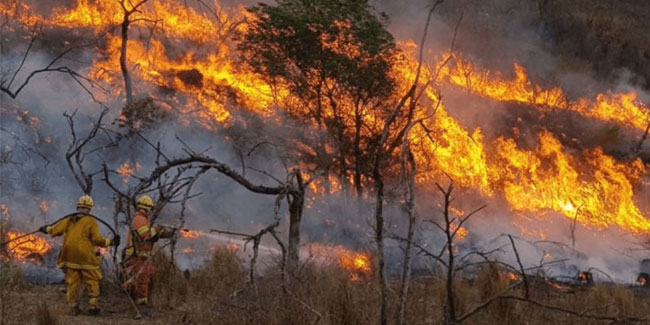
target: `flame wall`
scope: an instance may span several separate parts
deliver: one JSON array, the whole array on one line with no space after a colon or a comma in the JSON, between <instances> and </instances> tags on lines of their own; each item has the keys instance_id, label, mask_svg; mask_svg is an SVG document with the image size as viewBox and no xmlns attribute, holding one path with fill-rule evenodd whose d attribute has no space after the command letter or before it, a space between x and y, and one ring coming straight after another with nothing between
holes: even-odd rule
<instances>
[{"instance_id":1,"label":"flame wall","mask_svg":"<svg viewBox=\"0 0 650 325\"><path fill-rule=\"evenodd\" d=\"M431 28L435 31L429 40L423 80L430 80L441 93L428 91L418 118L424 118L436 107L435 115L424 119L423 127L414 128L409 139L416 153L423 203L436 198L433 183L451 179L462 188L457 194L472 197L459 200L457 216L463 216L474 204L489 203L490 209L468 225L467 245L481 245L503 232L513 232L531 240L568 241L571 222L577 222L580 236L577 247L610 259L611 252L597 252L592 243L605 236L617 249L630 243L616 238L620 233L635 241L650 232L649 208L642 204L647 182L647 163L629 153L648 123L644 92L606 88L589 78L589 89L581 92L573 88L536 81L534 75L541 67L518 60L525 44L509 44L503 50L510 60L490 60L501 53L483 41L458 36L459 47L445 66L454 25L436 18ZM172 133L176 133L196 147L217 146L212 150L234 166L239 165L237 133L266 134L270 139L315 137L313 130L284 117L282 107L294 105L292 96L282 87L273 88L239 63L232 42L225 40L227 33L246 30L243 7L213 4L209 7L172 1L156 1L143 7L139 17L158 21L153 26L142 21L131 26L127 63L134 77L136 93L159 99L159 105L175 117L164 125L149 132L148 136L165 144L171 153L183 152ZM48 221L72 207L78 192L59 154L70 139L61 111L79 108L83 117L97 115L97 105L91 103L86 92L62 75L49 75L35 79L17 101L0 96L3 118L38 153L4 149L29 163L21 170L6 164L1 171L14 182L3 184L3 201L33 202L46 198L56 203L49 214L35 214ZM73 53L74 60L65 62L89 77L105 90L93 89L96 97L115 109L123 106L119 56L120 38L113 30L120 21L120 9L111 1L80 0L68 6L53 4L45 11L42 4L12 2L0 5L0 12L18 22L11 26L26 36L34 23L41 23L52 42L98 41ZM250 194L225 180L211 178L198 185L219 199L216 203L200 197L193 204L193 225L235 224L235 228L254 229L269 219L273 199L257 197L251 205ZM331 198L312 197L305 218L306 239L341 238L366 232L363 219L370 214L371 201L358 205L341 197L334 179ZM415 77L417 47L412 39L418 39L422 24L412 25L401 17L421 17L421 4L414 4L397 11L390 30L403 37L399 44L405 54L393 71L400 90L406 90ZM125 185L138 168L149 171L154 161L140 150L107 149L108 163L123 167ZM25 64L25 72L47 63L56 46L44 43ZM630 137L604 147L589 133L604 133L607 127ZM273 150L262 148L253 162L267 165L276 174L282 170L282 163L273 159ZM100 214L110 215L110 191L100 187L96 193ZM49 174L38 187L23 178L24 168ZM15 67L20 61L24 47L3 55L3 64ZM404 218L395 204L388 212L393 224L401 228ZM420 204L421 215L438 219L437 205ZM4 133L14 149L22 145L8 133ZM55 184L68 190L64 193L47 193ZM435 243L430 230L422 229L422 237ZM552 66L547 73L562 76L563 70ZM29 226L40 223L41 218L21 221ZM331 235L320 234L322 228L340 231ZM255 180L266 181L264 175L251 175ZM112 119L119 118L118 109L111 111ZM568 137L561 126L574 129ZM46 169L43 156L53 161ZM173 207L164 217L169 219L175 212ZM535 248L530 251L531 260L537 258ZM575 123L561 120L569 115ZM325 192L316 186L315 194ZM97 156L88 163L99 163ZM487 54L476 49L490 49Z\"/></svg>"}]
</instances>

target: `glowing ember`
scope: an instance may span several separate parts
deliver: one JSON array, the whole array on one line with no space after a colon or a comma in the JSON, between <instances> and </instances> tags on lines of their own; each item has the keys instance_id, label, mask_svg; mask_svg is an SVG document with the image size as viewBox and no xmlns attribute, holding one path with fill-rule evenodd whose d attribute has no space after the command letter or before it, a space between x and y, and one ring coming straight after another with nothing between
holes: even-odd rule
<instances>
[{"instance_id":1,"label":"glowing ember","mask_svg":"<svg viewBox=\"0 0 650 325\"><path fill-rule=\"evenodd\" d=\"M25 237L8 243L7 247L12 256L19 260L24 260L33 254L38 254L42 256L48 253L52 247L51 244L42 237L35 235L30 235ZM6 231L7 240L11 240L25 234L17 231Z\"/></svg>"},{"instance_id":2,"label":"glowing ember","mask_svg":"<svg viewBox=\"0 0 650 325\"><path fill-rule=\"evenodd\" d=\"M514 273L515 272L506 272L504 276L507 281L512 283L516 282L520 280L520 276L519 275Z\"/></svg>"},{"instance_id":3,"label":"glowing ember","mask_svg":"<svg viewBox=\"0 0 650 325\"><path fill-rule=\"evenodd\" d=\"M0 211L2 215L3 218L7 218L10 214L10 212L6 204L0 204Z\"/></svg>"},{"instance_id":4,"label":"glowing ember","mask_svg":"<svg viewBox=\"0 0 650 325\"><path fill-rule=\"evenodd\" d=\"M313 243L309 245L309 251L316 256L331 260L337 261L339 266L348 272L351 281L359 281L372 275L373 272L370 254L351 251L340 245L333 246L329 246L316 243Z\"/></svg>"},{"instance_id":5,"label":"glowing ember","mask_svg":"<svg viewBox=\"0 0 650 325\"><path fill-rule=\"evenodd\" d=\"M188 238L192 239L193 238L197 238L201 236L200 232L191 230L183 229L180 233L183 238Z\"/></svg>"},{"instance_id":6,"label":"glowing ember","mask_svg":"<svg viewBox=\"0 0 650 325\"><path fill-rule=\"evenodd\" d=\"M453 223L450 225L450 229L453 234L454 230L456 232L456 236L455 240L459 242L463 242L466 238L469 233L469 232L465 227L461 226L459 227L457 224Z\"/></svg>"},{"instance_id":7,"label":"glowing ember","mask_svg":"<svg viewBox=\"0 0 650 325\"><path fill-rule=\"evenodd\" d=\"M39 209L44 213L48 211L50 207L50 203L46 200L42 200L39 204Z\"/></svg>"},{"instance_id":8,"label":"glowing ember","mask_svg":"<svg viewBox=\"0 0 650 325\"><path fill-rule=\"evenodd\" d=\"M234 243L230 243L226 245L226 249L230 251L235 251L241 249L241 245Z\"/></svg>"},{"instance_id":9,"label":"glowing ember","mask_svg":"<svg viewBox=\"0 0 650 325\"><path fill-rule=\"evenodd\" d=\"M589 285L593 284L593 276L591 272L584 271L580 271L577 276L577 278L578 282L582 284Z\"/></svg>"},{"instance_id":10,"label":"glowing ember","mask_svg":"<svg viewBox=\"0 0 650 325\"><path fill-rule=\"evenodd\" d=\"M116 171L118 174L123 176L123 185L127 185L129 181L131 176L136 172L142 169L142 166L138 163L137 162L134 166L129 162L124 162Z\"/></svg>"},{"instance_id":11,"label":"glowing ember","mask_svg":"<svg viewBox=\"0 0 650 325\"><path fill-rule=\"evenodd\" d=\"M190 254L194 252L195 250L191 248L185 248L180 251L185 254Z\"/></svg>"},{"instance_id":12,"label":"glowing ember","mask_svg":"<svg viewBox=\"0 0 650 325\"><path fill-rule=\"evenodd\" d=\"M547 280L547 284L553 289L557 291L564 292L569 292L572 290L571 287L552 281Z\"/></svg>"}]
</instances>

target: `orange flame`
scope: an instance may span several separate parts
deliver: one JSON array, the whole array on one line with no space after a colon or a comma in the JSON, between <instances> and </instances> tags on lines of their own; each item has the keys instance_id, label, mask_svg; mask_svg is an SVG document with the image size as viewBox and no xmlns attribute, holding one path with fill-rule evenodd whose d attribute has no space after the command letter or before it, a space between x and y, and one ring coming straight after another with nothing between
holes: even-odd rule
<instances>
[{"instance_id":1,"label":"orange flame","mask_svg":"<svg viewBox=\"0 0 650 325\"><path fill-rule=\"evenodd\" d=\"M117 174L122 175L123 179L123 185L127 185L129 181L131 176L136 172L141 170L142 166L138 163L136 163L133 167L130 162L125 162L116 170Z\"/></svg>"},{"instance_id":2,"label":"orange flame","mask_svg":"<svg viewBox=\"0 0 650 325\"><path fill-rule=\"evenodd\" d=\"M311 243L308 248L310 252L316 256L337 261L339 266L348 272L351 281L359 281L372 275L373 273L371 258L371 254L351 251L340 245L332 246L315 243Z\"/></svg>"},{"instance_id":3,"label":"orange flame","mask_svg":"<svg viewBox=\"0 0 650 325\"><path fill-rule=\"evenodd\" d=\"M44 213L48 211L50 207L50 202L46 200L42 200L39 204L39 209Z\"/></svg>"},{"instance_id":4,"label":"orange flame","mask_svg":"<svg viewBox=\"0 0 650 325\"><path fill-rule=\"evenodd\" d=\"M234 243L229 243L226 245L226 249L230 251L235 251L240 249L242 245Z\"/></svg>"},{"instance_id":5,"label":"orange flame","mask_svg":"<svg viewBox=\"0 0 650 325\"><path fill-rule=\"evenodd\" d=\"M183 229L180 233L183 238L188 238L192 239L200 237L200 232L191 230Z\"/></svg>"},{"instance_id":6,"label":"orange flame","mask_svg":"<svg viewBox=\"0 0 650 325\"><path fill-rule=\"evenodd\" d=\"M573 101L569 100L561 88L554 88L546 89L530 80L524 67L514 64L515 77L510 80L505 80L499 75L473 66L469 61L457 58L455 68L444 67L441 71L440 77L473 93L500 101L512 101L530 105L535 105L547 109L556 109L573 111L587 117L605 121L610 121L638 129L643 131L647 125L650 115L646 106L638 102L636 93L622 93L598 94L595 100L580 99Z\"/></svg>"},{"instance_id":7,"label":"orange flame","mask_svg":"<svg viewBox=\"0 0 650 325\"><path fill-rule=\"evenodd\" d=\"M423 103L413 118L423 121L411 130L409 138L420 171L418 182L427 183L449 176L458 185L475 189L487 197L502 195L516 213L526 211L543 218L551 212L596 229L616 227L635 234L650 233L650 222L634 201L636 183L648 170L641 160L622 161L607 155L599 148L577 152L566 149L552 133L543 130L537 135L538 145L531 149L522 149L514 140L501 137L491 142L486 141L480 128L470 130L450 115L437 94L430 88L425 92ZM162 25L150 40L131 39L128 43L127 63L138 82L133 82L138 93L147 93L151 84L169 93L169 106L177 105L182 113L196 107L204 108L194 113L199 123L213 129L215 122L227 125L231 122L233 109L243 107L263 117L273 117L274 104L291 102L290 94L283 87L273 88L260 77L238 64L227 40L232 30L246 31L246 24L238 24L247 14L240 8L231 11L223 10L217 3L214 18L176 2L147 2L134 17L133 30L146 27L147 21L159 21ZM504 78L500 74L476 67L466 60L457 57L453 66L423 67L420 80L445 81L483 97L499 101L515 102L539 107L540 111L567 110L589 118L615 123L643 131L650 117L646 106L639 103L637 93L601 93L592 98L570 99L559 87L544 87L532 81L522 66L515 64L513 78ZM78 0L74 9L55 9L51 18L44 18L30 12L30 6L19 4L0 5L0 12L15 18L26 27L35 21L64 28L84 27L96 33L101 33L120 23L123 17L122 9L112 0ZM116 96L122 90L119 58L121 39L108 33L103 55L95 57L90 72L92 79L114 86ZM396 61L392 74L397 83L396 97L407 92L414 81L418 64L415 42L407 41L400 44L405 52ZM354 57L360 51L346 39L345 32L322 36L322 46ZM127 164L117 170L127 181L137 167ZM366 125L377 125L380 117L368 113L363 117ZM342 188L340 178L328 179L332 193ZM316 193L326 193L322 183L315 181L310 184ZM353 108L352 100L344 97L339 104L341 109ZM20 119L37 126L39 121L26 115ZM183 49L173 48L179 41L194 45ZM343 21L331 27L349 28L349 22ZM544 231L526 230L545 238Z\"/></svg>"},{"instance_id":8,"label":"orange flame","mask_svg":"<svg viewBox=\"0 0 650 325\"><path fill-rule=\"evenodd\" d=\"M6 204L0 204L0 211L1 213L3 218L5 218L9 217L10 213L9 209Z\"/></svg>"},{"instance_id":9,"label":"orange flame","mask_svg":"<svg viewBox=\"0 0 650 325\"><path fill-rule=\"evenodd\" d=\"M461 226L456 225L458 224L453 223L450 226L451 233L456 232L456 235L455 240L459 242L463 242L466 238L468 236L469 232L466 227Z\"/></svg>"},{"instance_id":10,"label":"orange flame","mask_svg":"<svg viewBox=\"0 0 650 325\"><path fill-rule=\"evenodd\" d=\"M8 243L7 247L12 256L19 260L26 260L31 254L38 254L42 256L48 253L52 247L50 243L42 237L33 234ZM12 240L26 234L18 231L7 231L6 235L8 240Z\"/></svg>"},{"instance_id":11,"label":"orange flame","mask_svg":"<svg viewBox=\"0 0 650 325\"><path fill-rule=\"evenodd\" d=\"M518 281L520 280L520 276L517 274L513 272L506 272L504 275L506 280L509 282L513 283Z\"/></svg>"}]
</instances>

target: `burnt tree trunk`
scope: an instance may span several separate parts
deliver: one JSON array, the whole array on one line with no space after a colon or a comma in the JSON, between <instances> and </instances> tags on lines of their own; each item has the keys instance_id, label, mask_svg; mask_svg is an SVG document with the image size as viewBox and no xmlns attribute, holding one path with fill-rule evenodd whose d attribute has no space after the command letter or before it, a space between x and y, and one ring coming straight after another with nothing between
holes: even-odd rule
<instances>
[{"instance_id":1,"label":"burnt tree trunk","mask_svg":"<svg viewBox=\"0 0 650 325\"><path fill-rule=\"evenodd\" d=\"M453 190L453 184L444 192L444 208L443 213L445 224L445 232L447 239L448 261L446 285L447 303L444 323L449 325L458 324L455 307L455 297L453 285L454 271L454 267L453 236L454 231L451 227L452 222L449 215L449 210L451 202L451 194Z\"/></svg>"},{"instance_id":2,"label":"burnt tree trunk","mask_svg":"<svg viewBox=\"0 0 650 325\"><path fill-rule=\"evenodd\" d=\"M355 165L354 176L354 180L356 191L356 195L359 202L363 196L363 188L361 183L362 169L361 162L362 164L361 150L360 146L361 138L362 116L357 105L355 108L355 123L354 148Z\"/></svg>"},{"instance_id":3,"label":"burnt tree trunk","mask_svg":"<svg viewBox=\"0 0 650 325\"><path fill-rule=\"evenodd\" d=\"M385 273L384 237L383 231L384 227L383 209L384 191L384 186L383 179L379 171L375 170L374 176L375 180L376 201L375 216L376 225L375 226L375 239L377 246L377 261L378 265L379 281L381 296L380 323L383 325L387 324L387 310L389 302L388 295L388 286Z\"/></svg>"},{"instance_id":4,"label":"burnt tree trunk","mask_svg":"<svg viewBox=\"0 0 650 325\"><path fill-rule=\"evenodd\" d=\"M124 1L120 2L124 13L123 20L121 24L121 42L120 61L120 65L121 71L123 75L125 87L126 102L128 106L133 100L132 89L132 82L130 74L128 70L127 63L126 59L127 59L128 31L131 21L131 15L136 12L138 7L144 4L147 0L143 0L138 3L131 9L127 9Z\"/></svg>"},{"instance_id":5,"label":"burnt tree trunk","mask_svg":"<svg viewBox=\"0 0 650 325\"><path fill-rule=\"evenodd\" d=\"M289 227L288 254L288 263L290 267L294 267L298 265L299 259L300 231L300 227L304 203L304 186L302 178L299 171L296 174L296 191L289 194L287 198L288 199L290 220Z\"/></svg>"},{"instance_id":6,"label":"burnt tree trunk","mask_svg":"<svg viewBox=\"0 0 650 325\"><path fill-rule=\"evenodd\" d=\"M401 284L399 296L399 306L397 323L401 325L405 323L405 313L411 275L412 244L414 236L414 231L416 222L415 205L415 180L416 170L415 161L411 151L408 147L406 154L408 163L412 167L409 173L406 160L403 162L404 166L403 167L408 179L407 182L407 191L405 197L408 220L408 226L403 269L402 271Z\"/></svg>"}]
</instances>

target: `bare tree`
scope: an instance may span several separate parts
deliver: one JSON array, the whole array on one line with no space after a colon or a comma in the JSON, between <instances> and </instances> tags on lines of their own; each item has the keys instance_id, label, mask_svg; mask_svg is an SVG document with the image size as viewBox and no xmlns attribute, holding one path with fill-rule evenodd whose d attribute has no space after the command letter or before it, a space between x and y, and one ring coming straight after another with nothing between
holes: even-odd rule
<instances>
[{"instance_id":1,"label":"bare tree","mask_svg":"<svg viewBox=\"0 0 650 325\"><path fill-rule=\"evenodd\" d=\"M131 17L134 13L140 13L138 8L145 4L148 0L140 0L134 4L130 1L120 0L119 3L123 11L123 19L121 25L121 42L120 61L120 65L123 76L125 86L126 100L127 105L133 102L132 80L128 69L127 62L128 32L130 24L141 19L132 20Z\"/></svg>"},{"instance_id":2,"label":"bare tree","mask_svg":"<svg viewBox=\"0 0 650 325\"><path fill-rule=\"evenodd\" d=\"M397 324L405 324L405 313L411 275L412 244L414 236L414 232L416 224L415 197L415 177L417 173L415 160L407 139L404 143L402 151L402 174L406 181L406 190L404 195L405 207L408 220L408 226L405 246L404 251L404 258L399 296ZM408 133L409 128L406 132Z\"/></svg>"},{"instance_id":3,"label":"bare tree","mask_svg":"<svg viewBox=\"0 0 650 325\"><path fill-rule=\"evenodd\" d=\"M67 48L54 57L48 64L41 68L31 71L23 81L16 86L17 77L21 73L35 43L42 35L40 30L32 34L29 45L25 51L19 64L8 76L0 74L0 91L15 100L34 77L40 74L48 72L60 72L68 75L78 84L97 102L89 87L96 87L96 84L89 78L78 73L69 67L64 65L58 65L58 62L75 50L89 46L84 44Z\"/></svg>"},{"instance_id":4,"label":"bare tree","mask_svg":"<svg viewBox=\"0 0 650 325\"><path fill-rule=\"evenodd\" d=\"M256 185L246 178L225 164L213 158L197 152L185 145L185 157L174 159L169 159L158 146L150 145L155 149L157 157L156 166L147 177L133 176L139 181L127 190L121 190L110 181L110 175L118 175L117 171L110 169L104 164L104 180L117 195L130 203L130 207L124 212L127 216L127 225L130 220L130 209L135 207L135 199L138 195L155 191L159 193L155 207L150 217L153 223L167 203L181 203L192 197L182 190L186 189L196 181L196 177L208 170L215 170L243 186L253 193L272 195L280 195L288 201L290 217L288 248L288 265L297 265L298 259L298 251L300 240L300 226L304 204L305 187L310 183L303 181L300 169L294 169L288 174L286 182L281 182L276 186ZM186 176L190 170L200 170L195 176ZM181 199L185 193L186 199Z\"/></svg>"},{"instance_id":5,"label":"bare tree","mask_svg":"<svg viewBox=\"0 0 650 325\"><path fill-rule=\"evenodd\" d=\"M93 177L102 171L89 172L84 169L84 163L89 155L101 148L116 144L112 143L101 146L97 149L91 150L87 149L92 140L95 139L99 132L103 127L102 122L109 110L104 108L95 122L93 122L93 126L86 136L79 137L75 128L74 119L77 112L76 109L71 115L66 112L62 115L67 119L72 138L70 145L67 150L65 155L68 166L74 177L81 189L86 194L91 194L93 187Z\"/></svg>"}]
</instances>

